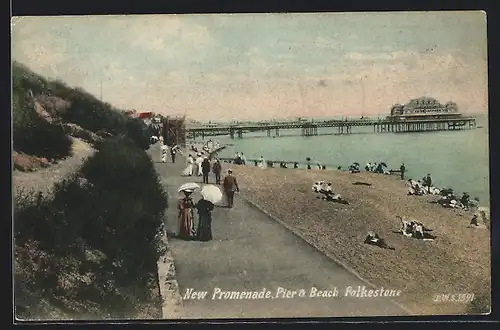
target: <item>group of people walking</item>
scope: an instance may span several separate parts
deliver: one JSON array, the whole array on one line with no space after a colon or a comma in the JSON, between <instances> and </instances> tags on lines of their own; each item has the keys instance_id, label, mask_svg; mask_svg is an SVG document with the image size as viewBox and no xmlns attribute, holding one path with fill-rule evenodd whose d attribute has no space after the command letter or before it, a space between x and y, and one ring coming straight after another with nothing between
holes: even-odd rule
<instances>
[{"instance_id":1,"label":"group of people walking","mask_svg":"<svg viewBox=\"0 0 500 330\"><path fill-rule=\"evenodd\" d=\"M182 172L182 176L203 176L203 183L209 183L209 175L210 171L214 172L216 184L220 184L220 180L222 167L219 159L214 159L212 164L208 156L204 156L199 152L196 159L193 158L191 154L189 154L186 160L187 164L186 168Z\"/></svg>"}]
</instances>

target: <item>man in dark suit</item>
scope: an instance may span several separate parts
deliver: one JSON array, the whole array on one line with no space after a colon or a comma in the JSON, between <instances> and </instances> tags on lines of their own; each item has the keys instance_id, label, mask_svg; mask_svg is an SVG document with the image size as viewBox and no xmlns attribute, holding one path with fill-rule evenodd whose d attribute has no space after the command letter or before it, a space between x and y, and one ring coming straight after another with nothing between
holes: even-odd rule
<instances>
[{"instance_id":1,"label":"man in dark suit","mask_svg":"<svg viewBox=\"0 0 500 330\"><path fill-rule=\"evenodd\" d=\"M236 178L232 174L232 170L230 169L228 170L228 174L224 179L223 184L223 188L228 200L228 207L231 208L233 207L234 195L235 191L239 193L239 189Z\"/></svg>"},{"instance_id":2,"label":"man in dark suit","mask_svg":"<svg viewBox=\"0 0 500 330\"><path fill-rule=\"evenodd\" d=\"M205 157L202 162L201 166L202 168L203 182L204 184L208 184L208 177L210 170L211 165L209 160L208 157Z\"/></svg>"}]
</instances>

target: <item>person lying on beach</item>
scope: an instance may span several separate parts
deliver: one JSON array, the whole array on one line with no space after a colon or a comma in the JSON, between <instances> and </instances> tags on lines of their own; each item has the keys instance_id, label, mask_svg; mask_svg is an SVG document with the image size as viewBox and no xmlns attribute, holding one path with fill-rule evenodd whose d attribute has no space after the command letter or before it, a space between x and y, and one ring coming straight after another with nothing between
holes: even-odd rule
<instances>
[{"instance_id":1,"label":"person lying on beach","mask_svg":"<svg viewBox=\"0 0 500 330\"><path fill-rule=\"evenodd\" d=\"M463 192L462 196L460 200L461 205L462 203L462 207L464 210L468 210L470 206L470 197L468 193L467 192Z\"/></svg>"},{"instance_id":2,"label":"person lying on beach","mask_svg":"<svg viewBox=\"0 0 500 330\"><path fill-rule=\"evenodd\" d=\"M372 231L369 231L364 241L365 245L366 244L377 246L381 248L393 250L395 250L395 248L388 245L383 238L382 239L379 235Z\"/></svg>"},{"instance_id":3,"label":"person lying on beach","mask_svg":"<svg viewBox=\"0 0 500 330\"><path fill-rule=\"evenodd\" d=\"M401 223L400 231L404 236L411 237L411 236L415 237L415 230L421 230L423 233L428 232L433 230L426 227L425 227L423 223L417 221L412 219L408 219L405 217L397 216L398 220L399 218Z\"/></svg>"},{"instance_id":4,"label":"person lying on beach","mask_svg":"<svg viewBox=\"0 0 500 330\"><path fill-rule=\"evenodd\" d=\"M319 192L325 195L332 195L333 193L332 183L330 182L326 183L322 182L324 183L320 186L320 188Z\"/></svg>"},{"instance_id":5,"label":"person lying on beach","mask_svg":"<svg viewBox=\"0 0 500 330\"><path fill-rule=\"evenodd\" d=\"M418 223L414 223L413 226L413 237L418 239L427 240L433 240L437 237L435 236L430 234L426 231L424 231L424 227L422 224Z\"/></svg>"},{"instance_id":6,"label":"person lying on beach","mask_svg":"<svg viewBox=\"0 0 500 330\"><path fill-rule=\"evenodd\" d=\"M421 185L417 182L413 180L409 180L410 184L410 186L408 190L408 195L411 195L420 196L424 194L425 194L424 190Z\"/></svg>"},{"instance_id":7,"label":"person lying on beach","mask_svg":"<svg viewBox=\"0 0 500 330\"><path fill-rule=\"evenodd\" d=\"M339 194L334 193L333 190L331 182L327 183L329 184L323 184L320 189L319 193L323 194L322 195L322 196L317 197L330 202L335 202L343 204L349 204L347 200L342 199L341 195Z\"/></svg>"},{"instance_id":8,"label":"person lying on beach","mask_svg":"<svg viewBox=\"0 0 500 330\"><path fill-rule=\"evenodd\" d=\"M452 194L447 194L449 195L443 196L436 202L439 204L444 207L449 208L455 208L460 207L460 206L457 201L456 197Z\"/></svg>"}]
</instances>

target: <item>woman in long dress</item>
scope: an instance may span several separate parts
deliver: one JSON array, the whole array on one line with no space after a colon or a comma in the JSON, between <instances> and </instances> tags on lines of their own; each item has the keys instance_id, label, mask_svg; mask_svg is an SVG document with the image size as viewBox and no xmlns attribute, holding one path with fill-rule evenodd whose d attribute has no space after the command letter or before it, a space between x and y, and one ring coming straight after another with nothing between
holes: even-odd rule
<instances>
[{"instance_id":1,"label":"woman in long dress","mask_svg":"<svg viewBox=\"0 0 500 330\"><path fill-rule=\"evenodd\" d=\"M266 166L265 160L263 156L261 156L259 162L259 167L261 168L265 168Z\"/></svg>"},{"instance_id":2,"label":"woman in long dress","mask_svg":"<svg viewBox=\"0 0 500 330\"><path fill-rule=\"evenodd\" d=\"M186 160L186 168L182 171L181 175L184 176L189 176L193 175L193 165L194 161L192 156L191 158L191 154L190 156L189 154Z\"/></svg>"},{"instance_id":3,"label":"woman in long dress","mask_svg":"<svg viewBox=\"0 0 500 330\"><path fill-rule=\"evenodd\" d=\"M212 212L214 208L214 204L209 201L204 199L200 199L196 205L198 212L199 219L196 238L200 241L208 241L212 240L212 229L211 231L212 216L211 212Z\"/></svg>"},{"instance_id":4,"label":"woman in long dress","mask_svg":"<svg viewBox=\"0 0 500 330\"><path fill-rule=\"evenodd\" d=\"M179 213L178 217L179 219L180 225L179 238L187 240L191 240L196 236L196 231L194 225L194 209L195 205L191 197L192 191L183 191L184 197L179 200L178 207Z\"/></svg>"}]
</instances>

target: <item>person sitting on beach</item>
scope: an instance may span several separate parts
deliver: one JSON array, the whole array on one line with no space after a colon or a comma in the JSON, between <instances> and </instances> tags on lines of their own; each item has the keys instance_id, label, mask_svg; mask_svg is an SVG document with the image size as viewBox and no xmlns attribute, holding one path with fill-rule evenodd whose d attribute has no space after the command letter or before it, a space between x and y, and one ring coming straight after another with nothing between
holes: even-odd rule
<instances>
[{"instance_id":1,"label":"person sitting on beach","mask_svg":"<svg viewBox=\"0 0 500 330\"><path fill-rule=\"evenodd\" d=\"M299 168L299 164L296 162L294 162L294 167L295 169Z\"/></svg>"},{"instance_id":2,"label":"person sitting on beach","mask_svg":"<svg viewBox=\"0 0 500 330\"><path fill-rule=\"evenodd\" d=\"M470 208L477 208L479 205L479 198L475 197L475 198L469 201Z\"/></svg>"},{"instance_id":3,"label":"person sitting on beach","mask_svg":"<svg viewBox=\"0 0 500 330\"><path fill-rule=\"evenodd\" d=\"M469 226L473 226L478 227L479 225L478 219L479 217L478 213L475 213L472 218L470 223Z\"/></svg>"},{"instance_id":4,"label":"person sitting on beach","mask_svg":"<svg viewBox=\"0 0 500 330\"><path fill-rule=\"evenodd\" d=\"M403 235L407 237L411 237L413 233L413 226L412 222L407 220L402 217L399 217L401 221L401 226L400 230Z\"/></svg>"},{"instance_id":5,"label":"person sitting on beach","mask_svg":"<svg viewBox=\"0 0 500 330\"><path fill-rule=\"evenodd\" d=\"M434 195L438 195L440 194L440 190L438 188L434 187L430 187L430 194Z\"/></svg>"},{"instance_id":6,"label":"person sitting on beach","mask_svg":"<svg viewBox=\"0 0 500 330\"><path fill-rule=\"evenodd\" d=\"M395 250L395 248L388 245L383 238L382 239L379 235L372 231L369 231L364 241L365 245L366 244L377 246L381 248L393 250Z\"/></svg>"},{"instance_id":7,"label":"person sitting on beach","mask_svg":"<svg viewBox=\"0 0 500 330\"><path fill-rule=\"evenodd\" d=\"M489 222L489 209L484 207L479 207L477 211L474 214L468 227L471 228L486 228L485 224Z\"/></svg>"},{"instance_id":8,"label":"person sitting on beach","mask_svg":"<svg viewBox=\"0 0 500 330\"><path fill-rule=\"evenodd\" d=\"M317 163L318 170L319 169L321 169L322 168L320 163Z\"/></svg>"},{"instance_id":9,"label":"person sitting on beach","mask_svg":"<svg viewBox=\"0 0 500 330\"><path fill-rule=\"evenodd\" d=\"M425 230L427 229L422 224L418 222L414 222L413 227L413 237L417 239L429 240L433 240L437 237L428 233L429 230Z\"/></svg>"},{"instance_id":10,"label":"person sitting on beach","mask_svg":"<svg viewBox=\"0 0 500 330\"><path fill-rule=\"evenodd\" d=\"M322 170L326 170L326 166L324 165L322 165Z\"/></svg>"},{"instance_id":11,"label":"person sitting on beach","mask_svg":"<svg viewBox=\"0 0 500 330\"><path fill-rule=\"evenodd\" d=\"M460 200L461 203L464 210L468 210L470 206L470 197L468 193L467 192L463 192L462 196Z\"/></svg>"},{"instance_id":12,"label":"person sitting on beach","mask_svg":"<svg viewBox=\"0 0 500 330\"><path fill-rule=\"evenodd\" d=\"M240 156L241 162L242 165L246 165L246 158L242 152L241 154L241 158Z\"/></svg>"},{"instance_id":13,"label":"person sitting on beach","mask_svg":"<svg viewBox=\"0 0 500 330\"><path fill-rule=\"evenodd\" d=\"M367 171L371 171L372 165L369 161L365 166L365 170Z\"/></svg>"},{"instance_id":14,"label":"person sitting on beach","mask_svg":"<svg viewBox=\"0 0 500 330\"><path fill-rule=\"evenodd\" d=\"M323 194L328 195L333 194L332 182L331 184L331 182L325 183L327 182L322 182L322 186L321 184L319 192Z\"/></svg>"},{"instance_id":15,"label":"person sitting on beach","mask_svg":"<svg viewBox=\"0 0 500 330\"><path fill-rule=\"evenodd\" d=\"M358 173L360 172L359 165L358 163L354 163L349 166L349 172L352 173Z\"/></svg>"},{"instance_id":16,"label":"person sitting on beach","mask_svg":"<svg viewBox=\"0 0 500 330\"><path fill-rule=\"evenodd\" d=\"M255 167L256 167L260 164L259 163L256 159L254 162Z\"/></svg>"},{"instance_id":17,"label":"person sitting on beach","mask_svg":"<svg viewBox=\"0 0 500 330\"><path fill-rule=\"evenodd\" d=\"M268 169L269 168L273 168L274 167L274 163L272 161L268 161L266 162L267 164Z\"/></svg>"},{"instance_id":18,"label":"person sitting on beach","mask_svg":"<svg viewBox=\"0 0 500 330\"><path fill-rule=\"evenodd\" d=\"M316 193L319 193L321 190L324 184L324 181L317 181L319 182L315 182L312 186L312 191Z\"/></svg>"},{"instance_id":19,"label":"person sitting on beach","mask_svg":"<svg viewBox=\"0 0 500 330\"><path fill-rule=\"evenodd\" d=\"M236 152L233 160L233 164L240 165L242 164L242 160L239 152L237 152L237 154Z\"/></svg>"},{"instance_id":20,"label":"person sitting on beach","mask_svg":"<svg viewBox=\"0 0 500 330\"><path fill-rule=\"evenodd\" d=\"M343 167L339 166L338 165L337 170L341 171L339 170L342 170L342 168Z\"/></svg>"}]
</instances>

